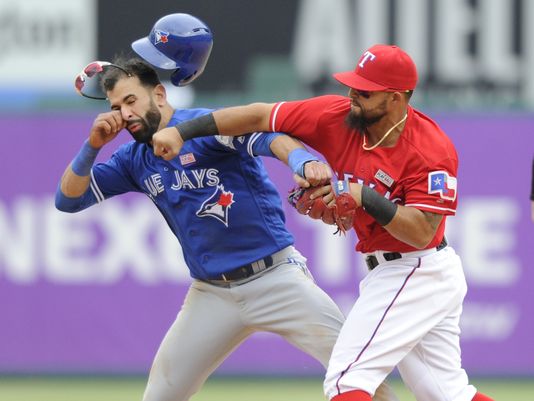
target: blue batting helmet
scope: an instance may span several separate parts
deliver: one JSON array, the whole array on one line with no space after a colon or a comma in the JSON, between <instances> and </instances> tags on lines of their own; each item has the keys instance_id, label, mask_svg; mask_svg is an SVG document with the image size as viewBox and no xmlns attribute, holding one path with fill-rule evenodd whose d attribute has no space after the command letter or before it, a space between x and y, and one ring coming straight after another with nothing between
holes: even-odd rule
<instances>
[{"instance_id":1,"label":"blue batting helmet","mask_svg":"<svg viewBox=\"0 0 534 401\"><path fill-rule=\"evenodd\" d=\"M171 76L172 83L176 86L185 86L201 75L207 63L213 44L213 34L207 25L199 19L188 14L177 13L165 16L157 21L147 37L134 41L131 46L136 53L151 64L162 69L175 69Z\"/></svg>"}]
</instances>

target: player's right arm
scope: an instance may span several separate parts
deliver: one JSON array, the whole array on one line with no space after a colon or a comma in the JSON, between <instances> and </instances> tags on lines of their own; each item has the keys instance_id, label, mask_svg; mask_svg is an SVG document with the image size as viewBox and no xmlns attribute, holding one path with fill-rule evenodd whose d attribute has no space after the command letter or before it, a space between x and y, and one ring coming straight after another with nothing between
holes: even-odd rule
<instances>
[{"instance_id":1,"label":"player's right arm","mask_svg":"<svg viewBox=\"0 0 534 401\"><path fill-rule=\"evenodd\" d=\"M213 115L217 128L221 134L234 136L239 135L244 132L265 131L271 131L270 122L270 116L275 104L259 103L253 103L245 106L238 106L214 111Z\"/></svg>"},{"instance_id":2,"label":"player's right arm","mask_svg":"<svg viewBox=\"0 0 534 401\"><path fill-rule=\"evenodd\" d=\"M276 104L258 103L254 103L249 105L232 107L217 110L212 113L181 123L174 127L165 128L157 132L153 137L153 142L154 152L156 156L161 156L166 160L170 160L177 156L183 145L184 141L195 137L216 135L235 136L243 135L244 133L262 131L273 131L269 126L270 116L273 108Z\"/></svg>"},{"instance_id":3,"label":"player's right arm","mask_svg":"<svg viewBox=\"0 0 534 401\"><path fill-rule=\"evenodd\" d=\"M91 178L91 169L98 153L103 146L115 138L122 129L125 128L126 124L121 115L120 111L112 111L99 114L94 121L88 138L84 143L82 147L71 163L67 167L64 172L56 192L56 207L60 210L68 212L74 212L88 206L87 196Z\"/></svg>"}]
</instances>

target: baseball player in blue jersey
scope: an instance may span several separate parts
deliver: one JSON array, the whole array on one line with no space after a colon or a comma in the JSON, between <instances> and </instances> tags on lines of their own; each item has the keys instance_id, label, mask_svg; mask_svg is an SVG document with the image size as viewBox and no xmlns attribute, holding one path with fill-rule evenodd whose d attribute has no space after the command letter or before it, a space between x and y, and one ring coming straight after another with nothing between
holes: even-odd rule
<instances>
[{"instance_id":1,"label":"baseball player in blue jersey","mask_svg":"<svg viewBox=\"0 0 534 401\"><path fill-rule=\"evenodd\" d=\"M290 342L326 364L344 318L336 305L313 281L305 265L305 260L293 246L293 238L285 227L281 202L257 155L270 155L278 135L257 133L230 140L217 137L207 137L190 143L178 157L168 162L154 156L150 143L151 134L157 129L207 113L207 109L174 110L166 101L164 86L149 84L156 79L155 71L143 61L116 62L133 76L128 77L118 70L116 75L106 78L110 86L108 93L112 111L100 114L96 117L88 139L71 165L67 167L57 192L56 205L61 211L76 212L117 195L128 192L145 193L158 208L182 246L185 261L194 280L184 302L181 312L163 340L154 361L144 400L188 400L229 353L255 331L268 331L281 334ZM91 165L98 150L114 138L123 128L127 129L135 140L120 147L107 162Z\"/></svg>"}]
</instances>

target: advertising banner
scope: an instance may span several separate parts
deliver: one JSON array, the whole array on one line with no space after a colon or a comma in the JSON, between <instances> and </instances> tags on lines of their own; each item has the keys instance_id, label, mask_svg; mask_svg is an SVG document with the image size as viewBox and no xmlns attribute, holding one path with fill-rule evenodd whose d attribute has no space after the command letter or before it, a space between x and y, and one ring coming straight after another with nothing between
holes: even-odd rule
<instances>
[{"instance_id":1,"label":"advertising banner","mask_svg":"<svg viewBox=\"0 0 534 401\"><path fill-rule=\"evenodd\" d=\"M0 0L0 44L2 51L0 55L0 92L7 93L11 90L18 101L21 91L29 90L38 91L45 90L52 91L71 90L74 77L89 62L93 60L96 54L97 44L96 0L56 0L45 2L38 0L28 0L20 1Z\"/></svg>"},{"instance_id":2,"label":"advertising banner","mask_svg":"<svg viewBox=\"0 0 534 401\"><path fill-rule=\"evenodd\" d=\"M59 212L54 207L54 193L62 173L87 136L94 116L86 115L62 116L1 117L3 145L0 149L1 186L0 191L0 373L81 373L85 372L146 373L160 342L179 310L191 280L178 244L154 205L146 196L134 194L112 199L73 215ZM534 149L534 115L435 115L436 119L456 144L460 159L458 186L460 207L456 216L448 219L448 240L462 257L469 286L462 322L463 362L470 374L534 374L534 329L532 287L534 283L534 224L530 218L530 172ZM333 228L299 215L286 204L287 225L296 237L296 246L308 259L308 265L318 282L347 313L358 294L358 284L366 272L362 257L354 251L354 233L344 237L333 235ZM217 372L232 374L320 374L324 371L317 362L271 334L254 334L222 366ZM265 160L282 198L293 185L290 170L277 160ZM129 140L128 133L122 133L117 141L101 152L99 159L106 159L119 143ZM206 319L206 330L210 330L210 321Z\"/></svg>"}]
</instances>

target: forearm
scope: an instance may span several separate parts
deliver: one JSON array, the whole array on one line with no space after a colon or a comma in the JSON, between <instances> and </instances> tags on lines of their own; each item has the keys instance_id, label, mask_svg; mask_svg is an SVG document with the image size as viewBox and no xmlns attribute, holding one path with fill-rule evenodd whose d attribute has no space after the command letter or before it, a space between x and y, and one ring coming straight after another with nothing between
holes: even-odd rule
<instances>
[{"instance_id":1,"label":"forearm","mask_svg":"<svg viewBox=\"0 0 534 401\"><path fill-rule=\"evenodd\" d=\"M290 155L294 150L300 149L310 155L310 160L316 160L316 158L312 156L307 151L300 141L286 135L279 135L275 138L274 138L270 145L270 149L274 155L278 159L286 164L289 164Z\"/></svg>"},{"instance_id":2,"label":"forearm","mask_svg":"<svg viewBox=\"0 0 534 401\"><path fill-rule=\"evenodd\" d=\"M411 207L401 206L399 205L393 219L386 225L384 227L393 237L407 244L419 249L424 249L433 239L436 233L437 227L435 227L429 223L423 212L415 208Z\"/></svg>"},{"instance_id":3,"label":"forearm","mask_svg":"<svg viewBox=\"0 0 534 401\"><path fill-rule=\"evenodd\" d=\"M329 182L332 176L330 168L327 164L320 162L316 156L312 154L304 147L300 141L281 133L267 133L263 132L254 142L253 146L254 154L266 156L275 157L289 166L294 174L294 178L297 184L304 187L313 186Z\"/></svg>"},{"instance_id":4,"label":"forearm","mask_svg":"<svg viewBox=\"0 0 534 401\"><path fill-rule=\"evenodd\" d=\"M360 184L351 183L351 193L357 204L363 207L365 211L369 214L395 238L407 244L419 249L423 249L431 242L434 237L443 216L430 213L425 213L413 207L407 207L396 204L385 198L369 187L365 187Z\"/></svg>"},{"instance_id":5,"label":"forearm","mask_svg":"<svg viewBox=\"0 0 534 401\"><path fill-rule=\"evenodd\" d=\"M243 106L232 107L218 110L213 112L213 115L219 134L233 136L256 131L272 131L269 122L272 109L275 104L258 103L254 103L249 105Z\"/></svg>"},{"instance_id":6,"label":"forearm","mask_svg":"<svg viewBox=\"0 0 534 401\"><path fill-rule=\"evenodd\" d=\"M198 137L218 135L235 136L253 132L270 131L269 125L269 121L272 105L261 103L255 103L247 106L240 106L221 109L194 119L181 122L175 126L182 141L186 141Z\"/></svg>"},{"instance_id":7,"label":"forearm","mask_svg":"<svg viewBox=\"0 0 534 401\"><path fill-rule=\"evenodd\" d=\"M89 185L91 168L101 148L94 148L89 139L85 141L80 150L65 171L61 179L61 183L60 187L63 194L69 197L79 197L86 191Z\"/></svg>"},{"instance_id":8,"label":"forearm","mask_svg":"<svg viewBox=\"0 0 534 401\"><path fill-rule=\"evenodd\" d=\"M72 171L71 165L69 165L65 171L61 179L60 184L60 189L63 194L64 195L71 198L81 197L87 190L90 184L90 175L84 176L80 176L76 174Z\"/></svg>"}]
</instances>

